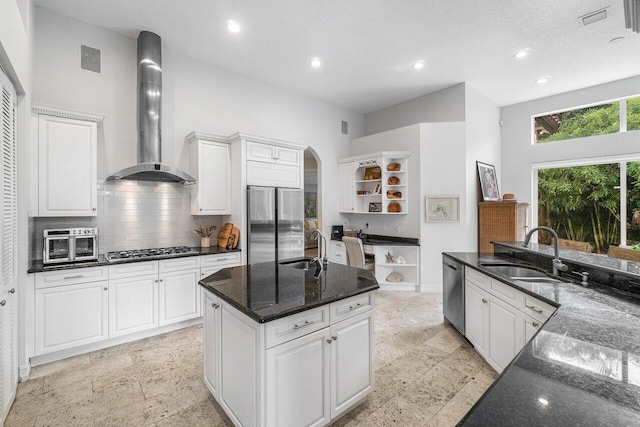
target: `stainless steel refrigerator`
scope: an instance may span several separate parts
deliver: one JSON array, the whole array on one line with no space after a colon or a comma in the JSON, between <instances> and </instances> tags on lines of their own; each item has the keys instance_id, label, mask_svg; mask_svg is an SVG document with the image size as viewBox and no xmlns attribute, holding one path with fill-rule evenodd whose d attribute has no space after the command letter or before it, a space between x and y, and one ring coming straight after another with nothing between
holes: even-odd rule
<instances>
[{"instance_id":1,"label":"stainless steel refrigerator","mask_svg":"<svg viewBox=\"0 0 640 427\"><path fill-rule=\"evenodd\" d=\"M247 188L248 248L248 263L253 264L261 262L275 261L304 256L304 195L303 190L298 189L250 186Z\"/></svg>"}]
</instances>

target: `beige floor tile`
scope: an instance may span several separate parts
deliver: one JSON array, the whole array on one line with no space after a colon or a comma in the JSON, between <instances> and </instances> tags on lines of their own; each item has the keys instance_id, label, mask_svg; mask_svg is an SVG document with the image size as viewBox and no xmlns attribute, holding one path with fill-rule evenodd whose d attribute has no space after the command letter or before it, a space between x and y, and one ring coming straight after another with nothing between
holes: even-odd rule
<instances>
[{"instance_id":1,"label":"beige floor tile","mask_svg":"<svg viewBox=\"0 0 640 427\"><path fill-rule=\"evenodd\" d=\"M173 415L157 423L157 427L183 427L224 426L234 426L224 412L215 401L208 399Z\"/></svg>"},{"instance_id":2,"label":"beige floor tile","mask_svg":"<svg viewBox=\"0 0 640 427\"><path fill-rule=\"evenodd\" d=\"M16 401L4 426L97 426L231 426L230 422L220 407L211 397L202 379L202 326L197 326L34 368L35 378L19 386ZM376 339L376 387L366 400L334 423L333 427L347 427L432 425L437 426L454 425L496 378L497 374L475 352L472 347L449 326L442 323L442 295L405 292L378 292L375 321Z\"/></svg>"},{"instance_id":3,"label":"beige floor tile","mask_svg":"<svg viewBox=\"0 0 640 427\"><path fill-rule=\"evenodd\" d=\"M426 344L446 352L451 353L460 347L464 343L466 342L463 337L459 335L459 333L452 328L447 328L426 342Z\"/></svg>"},{"instance_id":4,"label":"beige floor tile","mask_svg":"<svg viewBox=\"0 0 640 427\"><path fill-rule=\"evenodd\" d=\"M47 364L34 367L31 369L30 378L31 380L53 374L57 372L67 370L85 365L89 365L91 361L89 353L65 359Z\"/></svg>"}]
</instances>

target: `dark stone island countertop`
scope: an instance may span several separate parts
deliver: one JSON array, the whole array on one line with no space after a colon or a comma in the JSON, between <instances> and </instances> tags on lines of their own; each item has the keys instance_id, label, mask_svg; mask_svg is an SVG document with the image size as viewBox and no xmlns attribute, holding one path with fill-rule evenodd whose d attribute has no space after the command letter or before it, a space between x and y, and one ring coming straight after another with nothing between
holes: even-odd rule
<instances>
[{"instance_id":1,"label":"dark stone island countertop","mask_svg":"<svg viewBox=\"0 0 640 427\"><path fill-rule=\"evenodd\" d=\"M158 258L139 258L120 261L116 263L111 263L106 260L104 255L99 255L98 260L94 261L88 261L63 264L55 264L44 266L42 260L33 260L27 273L33 273L91 267L119 264L136 262L153 261L160 259ZM216 246L207 248L195 247L190 248L198 252L197 253L181 255L168 258L160 258L163 259L172 259L182 257L223 254L233 252L240 252L240 249L226 249Z\"/></svg>"},{"instance_id":2,"label":"dark stone island countertop","mask_svg":"<svg viewBox=\"0 0 640 427\"><path fill-rule=\"evenodd\" d=\"M444 253L466 265L511 286L559 307L551 317L504 371L459 424L465 426L529 426L627 426L640 424L640 295L592 282L588 288L576 283L532 283L511 280L490 272L479 264L515 260L501 256L484 256L473 253Z\"/></svg>"},{"instance_id":3,"label":"dark stone island countertop","mask_svg":"<svg viewBox=\"0 0 640 427\"><path fill-rule=\"evenodd\" d=\"M380 288L372 271L365 270L333 263L329 263L325 270L317 276L316 265L312 265L307 271L294 268L291 264L283 265L276 262L265 262L251 265L226 268L203 279L198 283L203 287L259 323L264 323L359 294L368 292Z\"/></svg>"}]
</instances>

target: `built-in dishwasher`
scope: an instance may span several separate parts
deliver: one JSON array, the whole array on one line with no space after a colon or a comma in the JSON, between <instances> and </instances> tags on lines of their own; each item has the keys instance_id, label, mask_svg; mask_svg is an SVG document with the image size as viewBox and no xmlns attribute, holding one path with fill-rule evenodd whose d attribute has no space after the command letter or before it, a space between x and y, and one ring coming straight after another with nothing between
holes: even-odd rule
<instances>
[{"instance_id":1,"label":"built-in dishwasher","mask_svg":"<svg viewBox=\"0 0 640 427\"><path fill-rule=\"evenodd\" d=\"M450 323L463 335L465 335L465 306L464 277L464 266L448 256L443 254L443 310L445 319Z\"/></svg>"}]
</instances>

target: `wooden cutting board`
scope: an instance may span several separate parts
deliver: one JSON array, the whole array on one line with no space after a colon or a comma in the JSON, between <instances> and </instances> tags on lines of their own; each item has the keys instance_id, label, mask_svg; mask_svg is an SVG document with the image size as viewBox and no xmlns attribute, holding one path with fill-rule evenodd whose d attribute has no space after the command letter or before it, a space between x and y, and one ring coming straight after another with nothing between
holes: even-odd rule
<instances>
[{"instance_id":1,"label":"wooden cutting board","mask_svg":"<svg viewBox=\"0 0 640 427\"><path fill-rule=\"evenodd\" d=\"M240 232L239 228L233 226L232 233L233 239L233 248L236 248L238 245L239 244Z\"/></svg>"},{"instance_id":2,"label":"wooden cutting board","mask_svg":"<svg viewBox=\"0 0 640 427\"><path fill-rule=\"evenodd\" d=\"M218 246L222 248L226 248L228 244L230 235L233 231L233 224L231 223L226 223L221 229L218 235Z\"/></svg>"}]
</instances>

